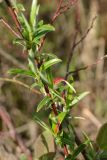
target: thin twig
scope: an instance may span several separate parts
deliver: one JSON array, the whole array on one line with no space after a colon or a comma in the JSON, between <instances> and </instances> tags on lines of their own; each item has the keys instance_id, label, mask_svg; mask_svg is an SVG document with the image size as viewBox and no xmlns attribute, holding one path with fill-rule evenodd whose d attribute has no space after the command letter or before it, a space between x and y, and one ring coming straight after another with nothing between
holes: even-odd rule
<instances>
[{"instance_id":1,"label":"thin twig","mask_svg":"<svg viewBox=\"0 0 107 160\"><path fill-rule=\"evenodd\" d=\"M0 18L0 22L2 22L6 27L8 29L17 37L20 38L19 34L18 34L13 30L15 29L11 29L13 28L2 18Z\"/></svg>"},{"instance_id":2,"label":"thin twig","mask_svg":"<svg viewBox=\"0 0 107 160\"><path fill-rule=\"evenodd\" d=\"M53 112L55 116L58 116L57 106L56 106L55 102L54 102L49 90L48 86L46 85L44 85L44 88L46 92L47 96L49 96L51 98L52 106L51 104ZM66 157L67 157L69 153L68 152L67 146L68 145L64 144L63 150ZM59 120L56 126L57 127L56 130L58 131L62 130L62 124L61 126L60 122Z\"/></svg>"},{"instance_id":3,"label":"thin twig","mask_svg":"<svg viewBox=\"0 0 107 160\"><path fill-rule=\"evenodd\" d=\"M5 0L6 3L8 7L8 9L10 13L10 14L12 17L14 21L17 28L18 32L22 35L20 22L19 21L17 17L17 13L10 0Z\"/></svg>"},{"instance_id":4,"label":"thin twig","mask_svg":"<svg viewBox=\"0 0 107 160\"><path fill-rule=\"evenodd\" d=\"M57 8L52 18L51 19L50 23L53 24L60 15L64 13L68 10L74 5L76 4L78 0L71 0L69 4L68 2L68 4L64 6L63 4L63 0L60 0L58 4ZM40 51L38 52L40 52L44 44L46 37L45 35L41 41L41 43L38 50ZM71 4L71 2L72 2L72 3Z\"/></svg>"},{"instance_id":5,"label":"thin twig","mask_svg":"<svg viewBox=\"0 0 107 160\"><path fill-rule=\"evenodd\" d=\"M78 34L80 30L80 17L79 12L78 3L76 6L75 19L75 32L73 40L73 42L72 46L71 51L68 56L67 62L66 73L67 73L68 72L69 72L70 65L74 52L75 48L75 44L77 39ZM68 77L67 74L65 75L65 79L66 81Z\"/></svg>"},{"instance_id":6,"label":"thin twig","mask_svg":"<svg viewBox=\"0 0 107 160\"><path fill-rule=\"evenodd\" d=\"M93 27L95 21L97 17L96 15L92 20L90 27L88 28L86 32L80 39L80 41L79 39L76 43L76 39L78 34L78 30L76 30L74 37L73 43L72 47L71 52L69 55L67 63L67 66L65 79L67 80L69 73L70 64L73 56L74 51L79 44L82 43L89 33ZM82 67L82 69L83 69L83 68Z\"/></svg>"},{"instance_id":7,"label":"thin twig","mask_svg":"<svg viewBox=\"0 0 107 160\"><path fill-rule=\"evenodd\" d=\"M18 84L28 89L30 90L28 91L34 92L32 93L39 94L40 96L41 93L37 90L35 89L31 89L31 87L24 83L15 79L4 78L0 78L0 81L10 82L13 83Z\"/></svg>"},{"instance_id":8,"label":"thin twig","mask_svg":"<svg viewBox=\"0 0 107 160\"><path fill-rule=\"evenodd\" d=\"M85 38L86 38L90 31L92 29L95 22L97 18L97 16L95 16L92 20L90 27L88 28L86 32L80 39L81 40L79 40L75 43L75 47L79 45L81 43L82 43Z\"/></svg>"},{"instance_id":9,"label":"thin twig","mask_svg":"<svg viewBox=\"0 0 107 160\"><path fill-rule=\"evenodd\" d=\"M74 74L79 72L85 70L89 69L101 62L103 60L107 58L107 55L106 55L102 57L95 62L89 65L87 65L76 70L68 72L67 75L68 77L70 74Z\"/></svg>"}]
</instances>

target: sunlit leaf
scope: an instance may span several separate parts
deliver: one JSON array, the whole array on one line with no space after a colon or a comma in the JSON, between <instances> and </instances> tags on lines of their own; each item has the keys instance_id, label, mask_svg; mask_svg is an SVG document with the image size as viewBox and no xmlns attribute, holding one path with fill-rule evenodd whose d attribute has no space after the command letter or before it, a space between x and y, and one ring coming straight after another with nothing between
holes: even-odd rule
<instances>
[{"instance_id":1,"label":"sunlit leaf","mask_svg":"<svg viewBox=\"0 0 107 160\"><path fill-rule=\"evenodd\" d=\"M20 3L17 4L17 9L20 11L25 11L25 10L24 6Z\"/></svg>"},{"instance_id":2,"label":"sunlit leaf","mask_svg":"<svg viewBox=\"0 0 107 160\"><path fill-rule=\"evenodd\" d=\"M53 59L48 61L44 63L41 67L42 70L46 70L47 69L55 64L56 64L62 61L61 59L55 58L57 59Z\"/></svg>"},{"instance_id":3,"label":"sunlit leaf","mask_svg":"<svg viewBox=\"0 0 107 160\"><path fill-rule=\"evenodd\" d=\"M41 25L40 28L39 26L37 30L38 34L42 32L44 32L44 34L49 33L47 32L55 31L55 29L52 25L48 24L43 24L45 25Z\"/></svg>"},{"instance_id":4,"label":"sunlit leaf","mask_svg":"<svg viewBox=\"0 0 107 160\"><path fill-rule=\"evenodd\" d=\"M39 27L43 25L43 20L40 20L38 23L38 25Z\"/></svg>"},{"instance_id":5,"label":"sunlit leaf","mask_svg":"<svg viewBox=\"0 0 107 160\"><path fill-rule=\"evenodd\" d=\"M68 108L69 108L76 104L81 100L87 95L89 94L89 92L85 92L83 93L78 96L74 97L74 98L71 103L70 103Z\"/></svg>"},{"instance_id":6,"label":"sunlit leaf","mask_svg":"<svg viewBox=\"0 0 107 160\"><path fill-rule=\"evenodd\" d=\"M42 25L39 27L38 28L34 34L33 36L34 38L33 37L33 42L34 42L41 39L43 37L48 33L55 30L55 29L52 25L48 24L44 25Z\"/></svg>"},{"instance_id":7,"label":"sunlit leaf","mask_svg":"<svg viewBox=\"0 0 107 160\"><path fill-rule=\"evenodd\" d=\"M58 120L61 124L65 118L67 114L67 112L63 112L59 113L59 115L57 117Z\"/></svg>"},{"instance_id":8,"label":"sunlit leaf","mask_svg":"<svg viewBox=\"0 0 107 160\"><path fill-rule=\"evenodd\" d=\"M60 99L62 103L65 103L65 101L62 97L58 92L51 89L50 90L53 94L55 96Z\"/></svg>"},{"instance_id":9,"label":"sunlit leaf","mask_svg":"<svg viewBox=\"0 0 107 160\"><path fill-rule=\"evenodd\" d=\"M32 3L30 15L30 19L31 27L32 25L33 29L37 29L35 28L36 26L37 17L39 10L39 5L37 5L37 0L32 0Z\"/></svg>"},{"instance_id":10,"label":"sunlit leaf","mask_svg":"<svg viewBox=\"0 0 107 160\"><path fill-rule=\"evenodd\" d=\"M70 88L75 94L76 92L76 91L72 85L68 82L64 80L64 81Z\"/></svg>"},{"instance_id":11,"label":"sunlit leaf","mask_svg":"<svg viewBox=\"0 0 107 160\"><path fill-rule=\"evenodd\" d=\"M30 49L28 58L29 66L30 70L35 74L36 74L36 71L34 58L34 54L32 50L31 51Z\"/></svg>"},{"instance_id":12,"label":"sunlit leaf","mask_svg":"<svg viewBox=\"0 0 107 160\"><path fill-rule=\"evenodd\" d=\"M39 112L45 105L46 107L46 104L50 101L50 97L48 96L44 97L44 98L39 104L37 107L37 112Z\"/></svg>"},{"instance_id":13,"label":"sunlit leaf","mask_svg":"<svg viewBox=\"0 0 107 160\"><path fill-rule=\"evenodd\" d=\"M44 74L42 74L39 70L38 73L40 76L40 77L44 83L49 84L48 79L46 78Z\"/></svg>"}]
</instances>

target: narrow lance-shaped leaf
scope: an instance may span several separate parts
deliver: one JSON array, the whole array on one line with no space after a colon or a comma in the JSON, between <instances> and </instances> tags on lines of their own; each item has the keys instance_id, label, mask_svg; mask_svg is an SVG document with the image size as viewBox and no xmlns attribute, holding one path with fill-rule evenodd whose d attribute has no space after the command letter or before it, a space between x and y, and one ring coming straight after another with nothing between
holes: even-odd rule
<instances>
[{"instance_id":1,"label":"narrow lance-shaped leaf","mask_svg":"<svg viewBox=\"0 0 107 160\"><path fill-rule=\"evenodd\" d=\"M39 10L39 5L37 5L37 0L33 0L32 3L30 15L30 19L31 27L32 25L33 29L37 29L35 28L36 26L37 17Z\"/></svg>"},{"instance_id":2,"label":"narrow lance-shaped leaf","mask_svg":"<svg viewBox=\"0 0 107 160\"><path fill-rule=\"evenodd\" d=\"M55 28L50 24L45 24L41 25L39 28L38 26L37 32L39 33L44 31L45 33L45 34L52 31L55 31Z\"/></svg>"},{"instance_id":3,"label":"narrow lance-shaped leaf","mask_svg":"<svg viewBox=\"0 0 107 160\"><path fill-rule=\"evenodd\" d=\"M47 74L47 78L50 84L51 88L53 88L53 78L51 68L48 68L46 72Z\"/></svg>"},{"instance_id":4,"label":"narrow lance-shaped leaf","mask_svg":"<svg viewBox=\"0 0 107 160\"><path fill-rule=\"evenodd\" d=\"M45 105L46 107L46 105L50 100L49 96L46 96L39 104L37 107L37 112L39 112Z\"/></svg>"},{"instance_id":5,"label":"narrow lance-shaped leaf","mask_svg":"<svg viewBox=\"0 0 107 160\"><path fill-rule=\"evenodd\" d=\"M26 26L23 26L27 29L25 30L29 33L29 37L31 33L31 28L26 18L23 13L21 13L21 17L24 25Z\"/></svg>"},{"instance_id":6,"label":"narrow lance-shaped leaf","mask_svg":"<svg viewBox=\"0 0 107 160\"><path fill-rule=\"evenodd\" d=\"M65 104L65 102L64 97L63 99L61 95L60 97L60 94L58 92L51 89L50 88L50 92L52 92L54 96L60 99L63 104Z\"/></svg>"},{"instance_id":7,"label":"narrow lance-shaped leaf","mask_svg":"<svg viewBox=\"0 0 107 160\"><path fill-rule=\"evenodd\" d=\"M76 92L76 91L72 85L68 82L64 80L64 81L70 88L75 94Z\"/></svg>"},{"instance_id":8,"label":"narrow lance-shaped leaf","mask_svg":"<svg viewBox=\"0 0 107 160\"><path fill-rule=\"evenodd\" d=\"M70 108L81 100L87 95L89 94L89 92L85 92L81 94L73 99L68 108Z\"/></svg>"},{"instance_id":9,"label":"narrow lance-shaped leaf","mask_svg":"<svg viewBox=\"0 0 107 160\"><path fill-rule=\"evenodd\" d=\"M61 59L56 58L51 60L50 60L44 63L41 67L42 70L46 70L47 69L53 65L58 63L62 61Z\"/></svg>"},{"instance_id":10,"label":"narrow lance-shaped leaf","mask_svg":"<svg viewBox=\"0 0 107 160\"><path fill-rule=\"evenodd\" d=\"M55 31L55 29L52 25L48 24L46 25L42 25L38 28L34 34L33 38L34 36L34 40L32 41L36 41L39 40L43 37L48 33L52 31Z\"/></svg>"},{"instance_id":11,"label":"narrow lance-shaped leaf","mask_svg":"<svg viewBox=\"0 0 107 160\"><path fill-rule=\"evenodd\" d=\"M38 73L40 77L44 83L49 84L48 79L44 76L46 75L42 74L39 70Z\"/></svg>"},{"instance_id":12,"label":"narrow lance-shaped leaf","mask_svg":"<svg viewBox=\"0 0 107 160\"><path fill-rule=\"evenodd\" d=\"M34 74L36 74L36 71L34 59L34 54L32 50L30 50L29 53L28 59L29 67Z\"/></svg>"},{"instance_id":13,"label":"narrow lance-shaped leaf","mask_svg":"<svg viewBox=\"0 0 107 160\"><path fill-rule=\"evenodd\" d=\"M35 75L32 71L28 70L21 69L15 68L16 69L11 69L7 72L10 74L17 75L17 74L24 75L28 76L35 77Z\"/></svg>"},{"instance_id":14,"label":"narrow lance-shaped leaf","mask_svg":"<svg viewBox=\"0 0 107 160\"><path fill-rule=\"evenodd\" d=\"M87 140L86 142L81 144L74 152L72 156L71 155L72 160L75 160L79 154L83 151L89 142Z\"/></svg>"},{"instance_id":15,"label":"narrow lance-shaped leaf","mask_svg":"<svg viewBox=\"0 0 107 160\"><path fill-rule=\"evenodd\" d=\"M61 112L57 117L57 118L60 123L60 125L63 121L67 114L67 112Z\"/></svg>"}]
</instances>

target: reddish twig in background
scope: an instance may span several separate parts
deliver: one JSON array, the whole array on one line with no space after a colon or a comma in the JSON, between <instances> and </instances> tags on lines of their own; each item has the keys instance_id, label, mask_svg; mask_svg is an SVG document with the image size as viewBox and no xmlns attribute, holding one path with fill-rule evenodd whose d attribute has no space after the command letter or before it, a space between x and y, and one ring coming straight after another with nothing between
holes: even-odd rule
<instances>
[{"instance_id":1,"label":"reddish twig in background","mask_svg":"<svg viewBox=\"0 0 107 160\"><path fill-rule=\"evenodd\" d=\"M49 23L53 24L58 17L62 14L68 10L77 3L78 0L70 0L69 3L68 3L65 5L63 5L63 0L59 0L59 2L56 10L52 18L51 17L51 22ZM38 50L41 51L42 48L44 44L46 37L45 35L41 41L41 43Z\"/></svg>"},{"instance_id":2,"label":"reddish twig in background","mask_svg":"<svg viewBox=\"0 0 107 160\"><path fill-rule=\"evenodd\" d=\"M106 58L107 58L107 55L106 55L102 57L95 62L95 63L88 65L85 66L76 70L68 72L67 75L68 77L70 74L74 74L79 72L85 70L89 69L96 65Z\"/></svg>"},{"instance_id":3,"label":"reddish twig in background","mask_svg":"<svg viewBox=\"0 0 107 160\"><path fill-rule=\"evenodd\" d=\"M73 55L75 48L75 46L78 34L80 30L80 15L79 11L78 2L76 5L75 18L75 32L73 40L73 42L72 46L71 51L68 56L66 69L66 73L69 71L70 65ZM67 80L68 76L67 78L67 73L65 76L65 80Z\"/></svg>"},{"instance_id":4,"label":"reddish twig in background","mask_svg":"<svg viewBox=\"0 0 107 160\"><path fill-rule=\"evenodd\" d=\"M83 42L83 41L87 36L90 31L93 27L95 21L97 17L96 15L92 20L90 27L88 28L86 32L80 39L81 40L79 40L75 43L75 47L79 45L79 44Z\"/></svg>"},{"instance_id":5,"label":"reddish twig in background","mask_svg":"<svg viewBox=\"0 0 107 160\"><path fill-rule=\"evenodd\" d=\"M13 30L15 29L11 29L13 28L2 18L0 18L0 22L2 22L6 27L8 29L17 37L20 38L19 34L18 34Z\"/></svg>"},{"instance_id":6,"label":"reddish twig in background","mask_svg":"<svg viewBox=\"0 0 107 160\"><path fill-rule=\"evenodd\" d=\"M69 71L70 65L74 52L74 51L79 44L82 43L87 36L89 32L90 32L93 27L95 21L97 17L96 15L92 20L90 27L88 28L86 32L80 39L80 41L79 39L76 43L76 39L78 34L78 30L76 30L74 37L73 44L71 50L71 52L68 57L67 66L65 79L67 80L69 73L68 75Z\"/></svg>"},{"instance_id":7,"label":"reddish twig in background","mask_svg":"<svg viewBox=\"0 0 107 160\"><path fill-rule=\"evenodd\" d=\"M11 132L9 132L11 137L11 138L15 140L19 146L22 152L28 155L28 160L32 160L32 157L30 152L27 148L18 134L17 134L11 119L9 114L7 112L4 107L0 106L0 117L4 123L5 123L9 130L11 130Z\"/></svg>"},{"instance_id":8,"label":"reddish twig in background","mask_svg":"<svg viewBox=\"0 0 107 160\"><path fill-rule=\"evenodd\" d=\"M8 9L10 13L10 14L12 17L14 21L17 28L17 29L22 36L21 31L21 27L20 22L19 22L17 17L17 13L15 9L15 7L14 9L10 0L5 0L6 3L8 7Z\"/></svg>"}]
</instances>

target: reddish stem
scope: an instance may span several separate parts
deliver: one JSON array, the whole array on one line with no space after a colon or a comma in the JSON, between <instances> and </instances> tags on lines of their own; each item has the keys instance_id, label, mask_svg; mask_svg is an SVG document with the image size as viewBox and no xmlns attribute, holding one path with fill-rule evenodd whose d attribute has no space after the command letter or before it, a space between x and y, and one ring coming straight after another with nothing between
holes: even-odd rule
<instances>
[{"instance_id":1,"label":"reddish stem","mask_svg":"<svg viewBox=\"0 0 107 160\"><path fill-rule=\"evenodd\" d=\"M13 7L10 1L9 0L5 0L6 3L8 7L9 12L13 19L18 30L21 35L21 26L17 18L17 13L15 9Z\"/></svg>"},{"instance_id":2,"label":"reddish stem","mask_svg":"<svg viewBox=\"0 0 107 160\"><path fill-rule=\"evenodd\" d=\"M55 117L56 116L58 115L57 108L56 104L53 102L52 98L51 93L50 95L49 89L47 85L44 85L45 90L47 94L51 99L51 100L53 103L52 104L52 109L54 113ZM65 144L63 149L64 151L65 156L67 157L68 155L68 150L66 144ZM56 131L60 131L62 128L62 126L59 121L57 125Z\"/></svg>"}]
</instances>

